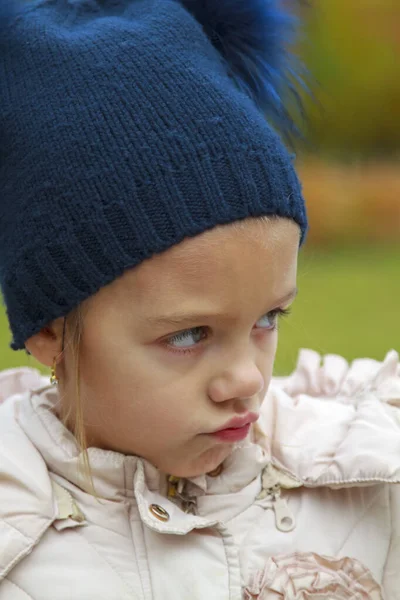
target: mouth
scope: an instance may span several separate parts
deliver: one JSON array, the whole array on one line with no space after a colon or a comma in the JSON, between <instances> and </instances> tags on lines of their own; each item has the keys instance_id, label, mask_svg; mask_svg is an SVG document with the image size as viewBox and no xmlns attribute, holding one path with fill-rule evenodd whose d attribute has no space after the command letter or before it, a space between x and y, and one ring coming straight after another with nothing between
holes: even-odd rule
<instances>
[{"instance_id":1,"label":"mouth","mask_svg":"<svg viewBox=\"0 0 400 600\"><path fill-rule=\"evenodd\" d=\"M250 430L251 424L258 420L259 415L255 413L249 413L245 416L240 418L236 417L232 419L222 428L210 434L212 436L222 441L229 442L233 442L240 441L246 438Z\"/></svg>"}]
</instances>

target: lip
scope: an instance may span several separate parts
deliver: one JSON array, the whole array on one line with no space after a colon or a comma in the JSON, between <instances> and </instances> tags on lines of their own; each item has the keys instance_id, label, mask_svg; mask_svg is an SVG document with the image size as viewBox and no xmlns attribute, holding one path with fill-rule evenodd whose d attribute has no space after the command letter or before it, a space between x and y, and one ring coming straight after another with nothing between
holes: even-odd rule
<instances>
[{"instance_id":1,"label":"lip","mask_svg":"<svg viewBox=\"0 0 400 600\"><path fill-rule=\"evenodd\" d=\"M258 420L259 415L255 413L249 413L245 416L240 418L238 417L233 418L220 429L209 434L219 439L222 441L231 442L239 441L248 436L251 424Z\"/></svg>"},{"instance_id":2,"label":"lip","mask_svg":"<svg viewBox=\"0 0 400 600\"><path fill-rule=\"evenodd\" d=\"M217 433L223 431L227 429L239 429L244 427L249 424L251 424L258 420L259 415L255 413L249 413L242 417L235 417L228 422L221 428L213 433Z\"/></svg>"}]
</instances>

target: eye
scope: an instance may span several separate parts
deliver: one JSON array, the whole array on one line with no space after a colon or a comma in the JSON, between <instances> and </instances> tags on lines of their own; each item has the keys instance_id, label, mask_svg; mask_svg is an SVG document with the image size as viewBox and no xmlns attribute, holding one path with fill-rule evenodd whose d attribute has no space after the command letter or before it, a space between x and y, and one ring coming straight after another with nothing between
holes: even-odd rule
<instances>
[{"instance_id":1,"label":"eye","mask_svg":"<svg viewBox=\"0 0 400 600\"><path fill-rule=\"evenodd\" d=\"M171 351L175 351L183 353L192 351L197 348L201 342L209 337L209 328L204 326L200 326L181 331L168 337L163 342ZM290 309L276 309L266 314L256 322L255 328L259 330L276 330L278 318L290 314Z\"/></svg>"},{"instance_id":2,"label":"eye","mask_svg":"<svg viewBox=\"0 0 400 600\"><path fill-rule=\"evenodd\" d=\"M256 329L261 329L272 330L276 329L278 322L278 318L289 315L291 311L288 309L283 309L279 308L269 312L260 319L256 324Z\"/></svg>"},{"instance_id":3,"label":"eye","mask_svg":"<svg viewBox=\"0 0 400 600\"><path fill-rule=\"evenodd\" d=\"M178 333L171 336L166 340L166 343L171 346L178 349L187 349L197 345L201 340L207 338L206 327L195 327Z\"/></svg>"}]
</instances>

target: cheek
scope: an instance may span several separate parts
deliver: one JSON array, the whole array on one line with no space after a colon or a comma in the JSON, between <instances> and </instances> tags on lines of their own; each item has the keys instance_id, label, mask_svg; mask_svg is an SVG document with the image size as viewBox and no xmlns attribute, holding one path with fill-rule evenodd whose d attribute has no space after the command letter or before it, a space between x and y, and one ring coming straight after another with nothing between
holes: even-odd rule
<instances>
[{"instance_id":1,"label":"cheek","mask_svg":"<svg viewBox=\"0 0 400 600\"><path fill-rule=\"evenodd\" d=\"M138 382L133 366L136 362L133 354L132 345L128 346L120 336L106 336L99 328L95 335L86 334L82 339L80 358L80 375L82 394L84 401L85 409L89 422L110 426L110 422L119 423L125 418L129 416L133 398L135 398Z\"/></svg>"},{"instance_id":2,"label":"cheek","mask_svg":"<svg viewBox=\"0 0 400 600\"><path fill-rule=\"evenodd\" d=\"M151 425L154 434L161 439L171 439L171 435L180 438L190 437L199 427L204 425L207 398L204 389L204 374L198 369L178 373L159 362L151 367L144 360L135 379L135 413L143 425Z\"/></svg>"},{"instance_id":3,"label":"cheek","mask_svg":"<svg viewBox=\"0 0 400 600\"><path fill-rule=\"evenodd\" d=\"M110 347L86 356L83 363L82 373L89 394L96 397L96 406L102 413L112 417L121 429L125 429L125 424L129 424L139 434L144 430L148 431L150 425L162 434L167 428L176 430L187 425L195 411L195 400L198 395L198 386L194 384L192 376L175 373L154 358L154 354L144 346L130 344L124 350L120 347L114 350Z\"/></svg>"},{"instance_id":4,"label":"cheek","mask_svg":"<svg viewBox=\"0 0 400 600\"><path fill-rule=\"evenodd\" d=\"M262 391L266 392L270 384L273 375L274 363L274 359L272 359L268 361L268 362L265 366L263 373L264 381L265 383L264 390Z\"/></svg>"},{"instance_id":5,"label":"cheek","mask_svg":"<svg viewBox=\"0 0 400 600\"><path fill-rule=\"evenodd\" d=\"M265 384L264 391L266 392L272 378L276 354L278 342L278 330L276 330L270 335L268 335L263 349L259 365L259 369L263 376Z\"/></svg>"}]
</instances>

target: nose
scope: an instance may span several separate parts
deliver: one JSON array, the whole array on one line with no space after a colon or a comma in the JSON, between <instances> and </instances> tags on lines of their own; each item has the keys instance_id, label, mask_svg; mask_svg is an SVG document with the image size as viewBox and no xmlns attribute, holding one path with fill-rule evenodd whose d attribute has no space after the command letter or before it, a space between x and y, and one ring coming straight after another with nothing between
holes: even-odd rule
<instances>
[{"instance_id":1,"label":"nose","mask_svg":"<svg viewBox=\"0 0 400 600\"><path fill-rule=\"evenodd\" d=\"M265 386L265 378L254 360L247 359L239 361L224 370L212 378L209 384L208 395L215 402L223 402L234 399L247 399L252 397L261 392Z\"/></svg>"}]
</instances>

